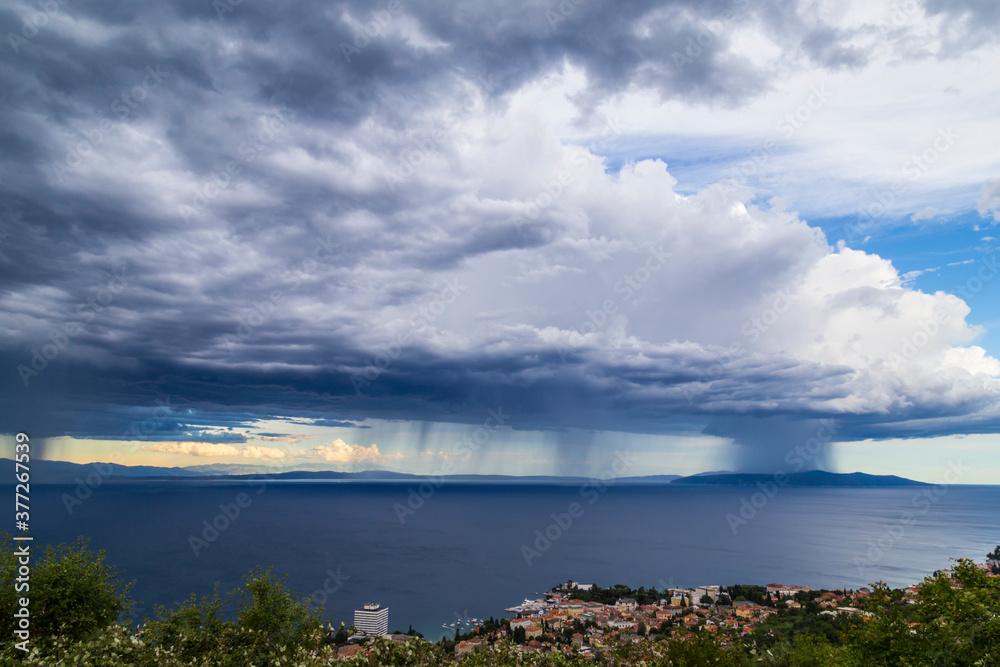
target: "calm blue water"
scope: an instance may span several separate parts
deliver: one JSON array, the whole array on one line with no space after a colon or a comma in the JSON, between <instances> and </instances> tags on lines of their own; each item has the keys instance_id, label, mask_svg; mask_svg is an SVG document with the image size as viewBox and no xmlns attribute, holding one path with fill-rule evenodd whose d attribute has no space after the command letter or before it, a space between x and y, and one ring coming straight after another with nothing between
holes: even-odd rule
<instances>
[{"instance_id":1,"label":"calm blue water","mask_svg":"<svg viewBox=\"0 0 1000 667\"><path fill-rule=\"evenodd\" d=\"M782 489L734 532L725 515L737 515L750 489L679 487L609 487L602 493L577 487L478 485L447 485L436 491L402 524L393 506L406 503L413 484L334 483L204 484L199 483L105 484L69 513L61 497L74 487L32 485L32 531L38 542L61 542L84 534L136 583L133 594L147 608L210 592L216 580L228 591L256 564L273 565L295 591L307 595L322 589L329 572L340 573L341 587L327 596L327 617L351 623L354 608L370 600L390 606L390 629L412 626L430 636L443 632L440 624L464 617L486 617L566 579L610 585L651 586L781 582L819 587L858 587L881 579L895 585L911 584L960 556L980 560L1000 542L1000 487L941 487L942 496L922 496L919 489ZM239 493L246 493L251 502L197 557L188 540L220 513L219 504L233 504ZM527 563L521 545L545 547L534 532L553 525L552 514L568 513L573 502L580 506L568 528L549 527L555 539Z\"/></svg>"}]
</instances>

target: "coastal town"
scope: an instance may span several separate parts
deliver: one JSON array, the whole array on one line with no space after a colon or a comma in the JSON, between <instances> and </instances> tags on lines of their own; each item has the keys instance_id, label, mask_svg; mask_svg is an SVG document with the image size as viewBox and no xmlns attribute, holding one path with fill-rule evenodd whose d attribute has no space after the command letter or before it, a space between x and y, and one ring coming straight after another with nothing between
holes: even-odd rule
<instances>
[{"instance_id":1,"label":"coastal town","mask_svg":"<svg viewBox=\"0 0 1000 667\"><path fill-rule=\"evenodd\" d=\"M535 600L526 600L519 605L506 609L514 616L504 619L503 625L513 639L527 651L552 651L567 635L575 651L585 654L600 650L608 639L635 640L650 634L682 639L696 632L717 633L724 647L734 638L752 633L779 609L799 609L811 599L823 609L822 613L834 616L842 614L865 614L852 603L866 599L871 592L866 588L856 591L815 593L810 586L792 586L775 583L762 587L741 586L740 590L760 600L733 599L726 589L717 585L669 589L655 602L648 599L641 602L634 597L621 597L610 603L585 600L588 593L616 590L599 588L592 584L569 582ZM486 639L471 639L456 646L456 655L472 651Z\"/></svg>"},{"instance_id":2,"label":"coastal town","mask_svg":"<svg viewBox=\"0 0 1000 667\"><path fill-rule=\"evenodd\" d=\"M507 609L504 618L479 621L467 632L456 631L454 639L440 642L457 659L506 640L522 653L572 655L592 659L601 655L609 645L641 641L689 641L709 634L723 650L742 640L766 645L779 641L792 626L809 625L813 632L825 625L838 630L867 621L873 614L863 608L874 593L868 586L853 590L815 590L809 586L781 584L724 586L708 585L689 588L633 589L620 585L608 588L568 580L536 599L528 599ZM352 635L348 643L338 649L341 658L365 653L364 635ZM919 599L922 583L893 591L899 603L912 604ZM987 578L1000 578L997 560L978 566ZM962 588L951 570L938 570L933 577L951 579L953 587ZM412 638L413 633L382 634L394 642L405 643Z\"/></svg>"},{"instance_id":3,"label":"coastal town","mask_svg":"<svg viewBox=\"0 0 1000 667\"><path fill-rule=\"evenodd\" d=\"M781 609L800 609L811 601L822 609L819 613L830 616L866 614L853 605L867 599L870 593L866 587L856 591L814 591L810 586L793 586L774 583L764 586L741 586L730 589L717 585L667 589L662 592L630 589L620 586L604 589L595 585L568 581L537 599L528 599L505 610L509 615L499 621L487 620L463 635L454 644L454 655L459 658L504 638L515 643L525 653L575 653L585 656L598 654L610 640L634 640L651 635L684 640L699 632L715 633L724 647L736 638L749 635ZM351 656L363 650L363 646L349 644L340 649L341 656ZM410 636L400 632L385 635L396 642L405 642ZM607 599L620 594L612 601L598 601L594 598ZM915 587L906 592L916 595Z\"/></svg>"}]
</instances>

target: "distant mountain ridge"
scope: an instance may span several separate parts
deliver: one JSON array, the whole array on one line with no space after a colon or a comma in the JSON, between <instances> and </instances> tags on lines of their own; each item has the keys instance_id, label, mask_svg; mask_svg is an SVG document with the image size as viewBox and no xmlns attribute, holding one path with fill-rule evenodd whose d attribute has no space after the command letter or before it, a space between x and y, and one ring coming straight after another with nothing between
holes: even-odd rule
<instances>
[{"instance_id":1,"label":"distant mountain ridge","mask_svg":"<svg viewBox=\"0 0 1000 667\"><path fill-rule=\"evenodd\" d=\"M814 470L805 472L789 473L780 478L775 474L736 473L716 474L705 474L678 478L671 484L682 485L744 486L755 486L759 484L776 483L781 486L818 487L887 487L910 486L926 486L926 483L891 475L872 475L860 472L848 473L834 473L821 470Z\"/></svg>"},{"instance_id":2,"label":"distant mountain ridge","mask_svg":"<svg viewBox=\"0 0 1000 667\"><path fill-rule=\"evenodd\" d=\"M85 478L89 475L96 474L102 477L133 477L138 478L156 475L180 478L187 477L199 477L200 473L178 467L132 466L106 462L98 462L87 464L79 464L70 462L32 459L29 464L32 483L53 483L72 482L78 477ZM3 466L14 470L14 459L0 458ZM0 478L0 483L6 483L7 479ZM14 478L12 474L6 477Z\"/></svg>"},{"instance_id":3,"label":"distant mountain ridge","mask_svg":"<svg viewBox=\"0 0 1000 667\"><path fill-rule=\"evenodd\" d=\"M225 480L244 480L262 478L279 481L313 480L374 481L419 481L431 478L454 482L549 484L583 484L593 481L593 478L572 476L520 476L463 474L439 476L376 470L349 472L322 470L278 470L264 465L217 464L182 467L129 466L114 463L98 462L85 464L35 459L30 462L31 482L39 484L75 483L95 474L110 481ZM614 482L619 485L640 484L666 484L681 476L675 475L653 475L642 477L620 477ZM12 472L8 475L0 475L0 485L13 479L14 460L0 457L0 466L6 466Z\"/></svg>"},{"instance_id":4,"label":"distant mountain ridge","mask_svg":"<svg viewBox=\"0 0 1000 667\"><path fill-rule=\"evenodd\" d=\"M349 472L322 470L276 470L262 465L218 464L183 467L132 466L100 462L85 464L35 459L31 463L31 481L38 484L56 484L77 483L95 474L110 481L167 481L171 480L238 481L263 478L276 481L304 481L309 480L391 482L421 481L431 479L459 483L582 485L593 482L595 478L576 476L521 476L462 474L439 476L376 470ZM872 475L858 472L845 474L816 470L789 474L782 486L825 487L877 487L922 486L926 483L890 475ZM688 476L658 475L624 477L615 479L614 484L619 486L656 485L748 486L775 481L775 475L747 473L719 473L711 472ZM8 475L0 475L0 484L13 480L14 461L5 457L0 459L12 472Z\"/></svg>"}]
</instances>

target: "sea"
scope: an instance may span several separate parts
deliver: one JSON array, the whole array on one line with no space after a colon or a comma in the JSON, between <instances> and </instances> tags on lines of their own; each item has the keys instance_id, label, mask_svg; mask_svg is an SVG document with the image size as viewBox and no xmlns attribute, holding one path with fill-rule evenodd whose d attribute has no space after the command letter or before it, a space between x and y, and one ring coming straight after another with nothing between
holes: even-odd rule
<instances>
[{"instance_id":1,"label":"sea","mask_svg":"<svg viewBox=\"0 0 1000 667\"><path fill-rule=\"evenodd\" d=\"M782 488L674 486L555 485L324 481L182 481L103 483L95 487L31 485L31 530L36 547L88 537L92 549L107 551L107 560L135 582L132 595L138 602L136 619L195 595L234 589L255 566L272 567L295 593L324 606L324 617L334 625L353 623L353 610L373 601L388 607L390 630L416 629L430 639L454 635L456 627L468 628L474 619L503 616L506 609L566 581L651 588L773 583L856 589L881 580L896 587L915 583L962 556L980 561L1000 542L1000 486L938 486L895 488Z\"/></svg>"}]
</instances>

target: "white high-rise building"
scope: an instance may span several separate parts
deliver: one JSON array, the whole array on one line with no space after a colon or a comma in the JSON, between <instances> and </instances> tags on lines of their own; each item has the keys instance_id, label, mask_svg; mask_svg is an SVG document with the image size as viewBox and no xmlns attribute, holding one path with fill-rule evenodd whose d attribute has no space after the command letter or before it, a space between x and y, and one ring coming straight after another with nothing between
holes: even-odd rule
<instances>
[{"instance_id":1,"label":"white high-rise building","mask_svg":"<svg viewBox=\"0 0 1000 667\"><path fill-rule=\"evenodd\" d=\"M354 615L354 625L357 630L370 635L384 635L388 633L388 615L389 611L388 607L383 607L378 603L366 603L362 609L355 610Z\"/></svg>"}]
</instances>

